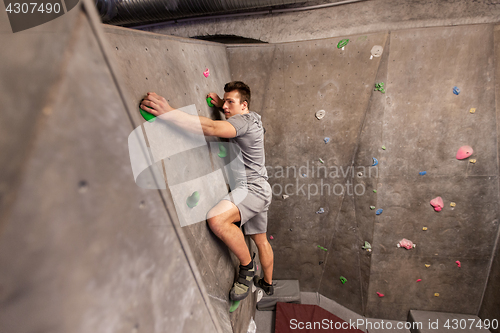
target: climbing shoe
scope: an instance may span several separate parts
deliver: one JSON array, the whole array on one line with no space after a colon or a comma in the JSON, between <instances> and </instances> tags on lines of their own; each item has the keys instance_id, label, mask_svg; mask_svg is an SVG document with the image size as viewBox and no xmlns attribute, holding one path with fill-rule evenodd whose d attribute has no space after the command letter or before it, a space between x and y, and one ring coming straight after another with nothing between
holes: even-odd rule
<instances>
[{"instance_id":1,"label":"climbing shoe","mask_svg":"<svg viewBox=\"0 0 500 333\"><path fill-rule=\"evenodd\" d=\"M255 274L255 265L253 259L249 265L245 266L239 265L239 275L230 292L230 299L234 301L238 301L242 300L247 297L250 291L250 288L253 282L253 278ZM252 268L247 267L251 266Z\"/></svg>"},{"instance_id":2,"label":"climbing shoe","mask_svg":"<svg viewBox=\"0 0 500 333\"><path fill-rule=\"evenodd\" d=\"M269 296L273 295L274 291L273 285L272 284L270 285L262 278L255 277L255 282L256 286L260 288Z\"/></svg>"}]
</instances>

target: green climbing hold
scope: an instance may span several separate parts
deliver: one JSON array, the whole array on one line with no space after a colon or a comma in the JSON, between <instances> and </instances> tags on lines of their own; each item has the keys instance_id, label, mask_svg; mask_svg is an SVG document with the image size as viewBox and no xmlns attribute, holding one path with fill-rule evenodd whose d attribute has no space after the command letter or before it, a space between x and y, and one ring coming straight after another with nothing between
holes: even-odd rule
<instances>
[{"instance_id":1,"label":"green climbing hold","mask_svg":"<svg viewBox=\"0 0 500 333\"><path fill-rule=\"evenodd\" d=\"M375 87L375 89L373 90L378 91L382 91L380 92L385 93L384 83L382 82L381 82L377 84L376 82Z\"/></svg>"},{"instance_id":2,"label":"green climbing hold","mask_svg":"<svg viewBox=\"0 0 500 333\"><path fill-rule=\"evenodd\" d=\"M321 250L327 251L327 249L319 245L318 244L318 248L323 249Z\"/></svg>"},{"instance_id":3,"label":"green climbing hold","mask_svg":"<svg viewBox=\"0 0 500 333\"><path fill-rule=\"evenodd\" d=\"M374 193L377 193L377 190L373 190Z\"/></svg>"},{"instance_id":4,"label":"green climbing hold","mask_svg":"<svg viewBox=\"0 0 500 333\"><path fill-rule=\"evenodd\" d=\"M374 206L370 206L370 209L373 210L377 207Z\"/></svg>"},{"instance_id":5,"label":"green climbing hold","mask_svg":"<svg viewBox=\"0 0 500 333\"><path fill-rule=\"evenodd\" d=\"M198 191L194 191L192 195L188 197L186 202L188 207L191 208L195 207L198 203L200 198L200 195Z\"/></svg>"},{"instance_id":6,"label":"green climbing hold","mask_svg":"<svg viewBox=\"0 0 500 333\"><path fill-rule=\"evenodd\" d=\"M386 148L384 144L381 148L384 150L386 150Z\"/></svg>"},{"instance_id":7,"label":"green climbing hold","mask_svg":"<svg viewBox=\"0 0 500 333\"><path fill-rule=\"evenodd\" d=\"M341 276L340 277L340 282L341 280L342 284L344 284L348 281L347 280L345 277Z\"/></svg>"},{"instance_id":8,"label":"green climbing hold","mask_svg":"<svg viewBox=\"0 0 500 333\"><path fill-rule=\"evenodd\" d=\"M337 46L338 49L339 47L339 49L344 47L348 44L349 40L350 39L343 39L340 41L339 42Z\"/></svg>"},{"instance_id":9,"label":"green climbing hold","mask_svg":"<svg viewBox=\"0 0 500 333\"><path fill-rule=\"evenodd\" d=\"M370 243L366 241L365 242L363 247L362 245L362 249L367 250L371 250L372 248Z\"/></svg>"},{"instance_id":10,"label":"green climbing hold","mask_svg":"<svg viewBox=\"0 0 500 333\"><path fill-rule=\"evenodd\" d=\"M219 151L218 156L222 158L226 157L227 155L227 150L225 146L221 143L219 143Z\"/></svg>"},{"instance_id":11,"label":"green climbing hold","mask_svg":"<svg viewBox=\"0 0 500 333\"><path fill-rule=\"evenodd\" d=\"M206 98L207 103L209 107L214 107L214 106L211 102L213 99L211 97L207 97L209 98Z\"/></svg>"},{"instance_id":12,"label":"green climbing hold","mask_svg":"<svg viewBox=\"0 0 500 333\"><path fill-rule=\"evenodd\" d=\"M140 112L142 116L146 121L151 122L155 121L156 118L157 117L148 112L143 110L144 109L140 108Z\"/></svg>"},{"instance_id":13,"label":"green climbing hold","mask_svg":"<svg viewBox=\"0 0 500 333\"><path fill-rule=\"evenodd\" d=\"M232 301L229 311L231 313L235 311L238 307L240 303L240 301Z\"/></svg>"}]
</instances>

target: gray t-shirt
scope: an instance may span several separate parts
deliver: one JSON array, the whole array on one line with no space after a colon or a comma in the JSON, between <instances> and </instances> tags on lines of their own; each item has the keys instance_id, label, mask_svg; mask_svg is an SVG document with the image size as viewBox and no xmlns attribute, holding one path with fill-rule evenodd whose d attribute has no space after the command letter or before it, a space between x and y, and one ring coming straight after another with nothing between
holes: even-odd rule
<instances>
[{"instance_id":1,"label":"gray t-shirt","mask_svg":"<svg viewBox=\"0 0 500 333\"><path fill-rule=\"evenodd\" d=\"M249 113L243 114L237 114L226 120L235 127L237 137L229 139L229 142L237 145L241 151L243 162L245 169L247 181L249 184L268 179L267 171L265 167L264 136L264 130L262 125L261 116L251 110ZM232 154L238 154L234 150Z\"/></svg>"}]
</instances>

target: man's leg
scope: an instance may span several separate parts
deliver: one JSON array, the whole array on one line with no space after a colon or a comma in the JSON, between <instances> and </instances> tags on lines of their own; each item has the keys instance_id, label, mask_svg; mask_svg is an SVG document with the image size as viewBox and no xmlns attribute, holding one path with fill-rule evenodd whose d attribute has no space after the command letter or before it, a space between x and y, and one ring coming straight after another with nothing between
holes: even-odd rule
<instances>
[{"instance_id":1,"label":"man's leg","mask_svg":"<svg viewBox=\"0 0 500 333\"><path fill-rule=\"evenodd\" d=\"M254 241L258 248L259 253L259 257L261 262L264 274L264 281L268 283L268 284L272 284L273 264L274 260L272 248L267 239L266 233L259 234L255 234L250 236Z\"/></svg>"},{"instance_id":2,"label":"man's leg","mask_svg":"<svg viewBox=\"0 0 500 333\"><path fill-rule=\"evenodd\" d=\"M211 229L228 247L236 256L239 260L241 265L248 265L251 261L251 256L242 232L234 223L240 221L241 219L239 210L235 204L227 200L221 200L217 205L208 212L207 217L208 224Z\"/></svg>"}]
</instances>

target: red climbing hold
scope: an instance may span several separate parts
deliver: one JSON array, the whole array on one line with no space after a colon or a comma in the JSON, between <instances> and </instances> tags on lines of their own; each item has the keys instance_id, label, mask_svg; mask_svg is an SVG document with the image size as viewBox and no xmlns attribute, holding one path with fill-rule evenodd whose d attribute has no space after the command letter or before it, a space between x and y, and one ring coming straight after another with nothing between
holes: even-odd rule
<instances>
[{"instance_id":1,"label":"red climbing hold","mask_svg":"<svg viewBox=\"0 0 500 333\"><path fill-rule=\"evenodd\" d=\"M269 237L271 241L272 239L273 241L274 237L272 235Z\"/></svg>"},{"instance_id":2,"label":"red climbing hold","mask_svg":"<svg viewBox=\"0 0 500 333\"><path fill-rule=\"evenodd\" d=\"M416 282L421 282L422 280L421 279L417 279Z\"/></svg>"},{"instance_id":3,"label":"red climbing hold","mask_svg":"<svg viewBox=\"0 0 500 333\"><path fill-rule=\"evenodd\" d=\"M377 292L377 295L380 297L384 297L385 295L379 292Z\"/></svg>"},{"instance_id":4,"label":"red climbing hold","mask_svg":"<svg viewBox=\"0 0 500 333\"><path fill-rule=\"evenodd\" d=\"M473 154L473 150L472 147L468 146L462 146L462 148L461 146L457 152L456 157L456 158L460 160L467 158Z\"/></svg>"},{"instance_id":5,"label":"red climbing hold","mask_svg":"<svg viewBox=\"0 0 500 333\"><path fill-rule=\"evenodd\" d=\"M440 197L436 197L430 201L430 203L434 208L434 210L438 212L442 210L443 207L444 209L444 204L442 198Z\"/></svg>"},{"instance_id":6,"label":"red climbing hold","mask_svg":"<svg viewBox=\"0 0 500 333\"><path fill-rule=\"evenodd\" d=\"M456 263L457 264L459 268L461 268L461 264L460 261L457 260Z\"/></svg>"}]
</instances>

